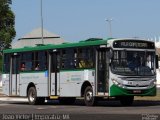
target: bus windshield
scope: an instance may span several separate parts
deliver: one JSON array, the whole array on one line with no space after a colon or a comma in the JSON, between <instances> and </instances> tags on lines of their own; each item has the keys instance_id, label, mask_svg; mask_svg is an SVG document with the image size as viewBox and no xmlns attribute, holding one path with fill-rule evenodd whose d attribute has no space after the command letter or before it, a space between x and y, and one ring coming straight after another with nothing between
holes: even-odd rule
<instances>
[{"instance_id":1,"label":"bus windshield","mask_svg":"<svg viewBox=\"0 0 160 120\"><path fill-rule=\"evenodd\" d=\"M113 57L111 61L111 69L113 73L121 75L133 75L144 76L148 76L155 75L155 61L154 63L155 52L143 51L133 51L119 50L115 50L117 51L113 51Z\"/></svg>"}]
</instances>

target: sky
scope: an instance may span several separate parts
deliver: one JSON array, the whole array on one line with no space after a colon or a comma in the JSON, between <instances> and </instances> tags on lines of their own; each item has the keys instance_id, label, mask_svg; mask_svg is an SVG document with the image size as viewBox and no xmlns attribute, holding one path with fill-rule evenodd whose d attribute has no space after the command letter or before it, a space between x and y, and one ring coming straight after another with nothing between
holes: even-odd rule
<instances>
[{"instance_id":1,"label":"sky","mask_svg":"<svg viewBox=\"0 0 160 120\"><path fill-rule=\"evenodd\" d=\"M64 40L74 42L91 38L106 38L110 37L110 31L109 22L106 21L106 19L112 19L111 23L112 37L115 38L123 38L134 37L150 39L155 37L160 38L160 0L42 0L43 4L43 27L50 32L60 35ZM15 15L15 24L16 34L15 41L30 32L34 29L41 27L41 12L40 6L41 0L12 0L11 8Z\"/></svg>"}]
</instances>

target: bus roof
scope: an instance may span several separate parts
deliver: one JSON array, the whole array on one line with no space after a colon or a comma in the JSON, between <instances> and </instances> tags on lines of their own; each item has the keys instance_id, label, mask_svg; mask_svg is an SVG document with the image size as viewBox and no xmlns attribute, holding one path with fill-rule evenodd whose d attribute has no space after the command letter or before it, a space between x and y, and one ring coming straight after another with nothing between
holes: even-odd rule
<instances>
[{"instance_id":1,"label":"bus roof","mask_svg":"<svg viewBox=\"0 0 160 120\"><path fill-rule=\"evenodd\" d=\"M3 50L3 53L10 53L21 52L34 51L43 50L54 49L63 48L78 47L89 46L98 45L107 44L107 41L112 39L113 38L109 38L104 40L105 39L95 38L91 38L86 40L85 40L77 42L78 43L64 43L56 45L52 44L44 45L37 45L36 47L32 47L28 46L22 48L10 49Z\"/></svg>"}]
</instances>

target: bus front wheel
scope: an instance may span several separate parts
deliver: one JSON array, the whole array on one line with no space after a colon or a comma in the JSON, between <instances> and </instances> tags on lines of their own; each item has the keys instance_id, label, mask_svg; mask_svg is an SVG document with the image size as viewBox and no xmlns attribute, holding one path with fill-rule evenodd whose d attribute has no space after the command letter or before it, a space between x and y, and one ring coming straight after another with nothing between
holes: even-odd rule
<instances>
[{"instance_id":1,"label":"bus front wheel","mask_svg":"<svg viewBox=\"0 0 160 120\"><path fill-rule=\"evenodd\" d=\"M37 97L37 92L35 87L30 87L28 91L28 100L30 105L43 104L45 100L45 98L41 97Z\"/></svg>"},{"instance_id":2,"label":"bus front wheel","mask_svg":"<svg viewBox=\"0 0 160 120\"><path fill-rule=\"evenodd\" d=\"M93 90L91 86L87 86L89 87L86 87L84 94L84 101L87 106L91 106L95 105L96 101L95 97L93 95Z\"/></svg>"}]
</instances>

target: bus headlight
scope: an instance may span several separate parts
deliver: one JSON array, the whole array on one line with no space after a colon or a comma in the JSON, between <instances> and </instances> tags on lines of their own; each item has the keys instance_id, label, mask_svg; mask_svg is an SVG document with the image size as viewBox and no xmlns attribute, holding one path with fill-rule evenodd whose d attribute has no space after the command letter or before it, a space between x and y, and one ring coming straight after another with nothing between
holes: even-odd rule
<instances>
[{"instance_id":1,"label":"bus headlight","mask_svg":"<svg viewBox=\"0 0 160 120\"><path fill-rule=\"evenodd\" d=\"M118 80L112 79L111 79L113 83L113 84L118 85L116 86L123 88L127 88L122 84L117 81Z\"/></svg>"},{"instance_id":2,"label":"bus headlight","mask_svg":"<svg viewBox=\"0 0 160 120\"><path fill-rule=\"evenodd\" d=\"M119 85L119 83L114 79L112 79L112 81L115 85Z\"/></svg>"},{"instance_id":3,"label":"bus headlight","mask_svg":"<svg viewBox=\"0 0 160 120\"><path fill-rule=\"evenodd\" d=\"M149 88L150 86L150 88L156 85L157 84L156 81L152 81L150 84Z\"/></svg>"}]
</instances>

